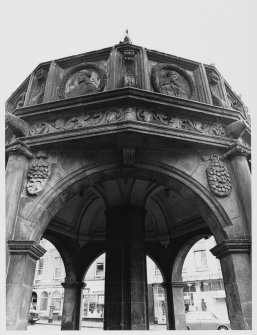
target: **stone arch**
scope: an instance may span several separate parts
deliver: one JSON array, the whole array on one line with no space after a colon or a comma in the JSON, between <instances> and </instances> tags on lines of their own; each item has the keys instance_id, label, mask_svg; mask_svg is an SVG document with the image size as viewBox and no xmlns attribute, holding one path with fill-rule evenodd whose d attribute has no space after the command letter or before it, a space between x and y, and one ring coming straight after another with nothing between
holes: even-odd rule
<instances>
[{"instance_id":1,"label":"stone arch","mask_svg":"<svg viewBox=\"0 0 257 335\"><path fill-rule=\"evenodd\" d=\"M106 253L106 250L100 247L100 248L95 249L93 248L87 248L92 250L90 251L92 252L87 253L88 256L87 257L84 261L82 265L82 269L80 277L81 277L81 281L84 281L86 276L86 274L90 267L96 259L105 253Z\"/></svg>"},{"instance_id":2,"label":"stone arch","mask_svg":"<svg viewBox=\"0 0 257 335\"><path fill-rule=\"evenodd\" d=\"M196 235L187 241L180 249L175 259L172 270L172 282L182 282L182 270L185 259L188 253L195 243L199 241L201 239L207 236L205 235L207 234L199 234L197 235Z\"/></svg>"},{"instance_id":3,"label":"stone arch","mask_svg":"<svg viewBox=\"0 0 257 335\"><path fill-rule=\"evenodd\" d=\"M152 262L156 264L162 276L163 280L164 282L165 280L165 272L162 265L159 261L160 260L156 260L156 258L154 258L147 250L146 252L146 256L150 258Z\"/></svg>"},{"instance_id":4,"label":"stone arch","mask_svg":"<svg viewBox=\"0 0 257 335\"><path fill-rule=\"evenodd\" d=\"M217 244L227 238L227 234L224 228L232 224L227 214L224 209L214 196L203 186L197 181L187 174L171 166L154 162L146 161L136 164L133 173L133 177L152 181L170 189L174 190L183 197L187 199L194 199L194 204L198 209L200 213L207 223L212 233L215 237ZM50 220L65 203L70 198L81 190L94 185L105 180L120 178L125 177L119 165L111 163L107 164L102 163L93 166L83 167L73 172L62 179L58 182L47 192L40 198L31 212L27 220L35 223L35 227L29 239L38 241L43 234Z\"/></svg>"}]
</instances>

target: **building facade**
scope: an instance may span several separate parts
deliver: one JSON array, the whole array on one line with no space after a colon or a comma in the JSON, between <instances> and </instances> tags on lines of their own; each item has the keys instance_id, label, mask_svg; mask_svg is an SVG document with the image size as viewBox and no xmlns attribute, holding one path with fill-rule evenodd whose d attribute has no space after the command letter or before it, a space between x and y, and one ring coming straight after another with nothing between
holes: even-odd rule
<instances>
[{"instance_id":1,"label":"building facade","mask_svg":"<svg viewBox=\"0 0 257 335\"><path fill-rule=\"evenodd\" d=\"M226 304L232 329L251 329L251 225L250 120L247 108L215 67L134 45L127 35L124 40L113 47L43 63L39 65L7 101L6 108L6 209L7 329L26 329L37 259L43 256L45 249L38 244L43 237L54 244L63 259L65 271L62 323L61 329L80 329L82 292L84 288L84 273L99 255L106 253L104 313L104 330L149 329L147 277L146 272L146 254L153 259L162 273L166 304L167 329L186 329L182 273L185 257L192 246L204 237L214 236L217 245L210 250L220 261L226 296ZM60 301L57 292L54 302Z\"/></svg>"}]
</instances>

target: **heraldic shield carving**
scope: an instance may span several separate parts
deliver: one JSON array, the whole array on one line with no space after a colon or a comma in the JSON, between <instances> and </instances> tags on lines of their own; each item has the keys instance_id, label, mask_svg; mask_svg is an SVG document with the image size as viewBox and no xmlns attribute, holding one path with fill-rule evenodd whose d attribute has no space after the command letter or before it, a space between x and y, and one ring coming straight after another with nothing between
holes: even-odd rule
<instances>
[{"instance_id":1,"label":"heraldic shield carving","mask_svg":"<svg viewBox=\"0 0 257 335\"><path fill-rule=\"evenodd\" d=\"M101 67L95 64L91 63L83 63L70 69L63 79L59 88L58 95L60 99L70 98L78 96L90 94L99 92L103 90L105 86L106 82L106 75L105 70Z\"/></svg>"},{"instance_id":2,"label":"heraldic shield carving","mask_svg":"<svg viewBox=\"0 0 257 335\"><path fill-rule=\"evenodd\" d=\"M217 196L222 197L228 196L231 190L231 184L230 177L228 169L220 160L218 155L214 154L210 155L201 156L204 161L210 160L211 161L211 165L207 168L207 177L209 186L212 192L213 193Z\"/></svg>"},{"instance_id":3,"label":"heraldic shield carving","mask_svg":"<svg viewBox=\"0 0 257 335\"><path fill-rule=\"evenodd\" d=\"M190 99L193 93L194 88L194 84L191 78L185 70L173 64L158 64L153 68L151 78L153 87L155 91L160 93L172 96L186 99Z\"/></svg>"},{"instance_id":4,"label":"heraldic shield carving","mask_svg":"<svg viewBox=\"0 0 257 335\"><path fill-rule=\"evenodd\" d=\"M50 165L44 160L48 157L46 153L42 151L39 151L36 156L36 157L30 164L27 176L27 192L31 195L37 195L41 194L47 182L50 177L51 172L50 169Z\"/></svg>"}]
</instances>

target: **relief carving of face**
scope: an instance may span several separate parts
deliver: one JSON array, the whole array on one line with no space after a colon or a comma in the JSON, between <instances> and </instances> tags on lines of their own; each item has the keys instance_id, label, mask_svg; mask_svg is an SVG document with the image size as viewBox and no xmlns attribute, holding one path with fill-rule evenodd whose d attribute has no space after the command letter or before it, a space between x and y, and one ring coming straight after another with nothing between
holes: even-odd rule
<instances>
[{"instance_id":1,"label":"relief carving of face","mask_svg":"<svg viewBox=\"0 0 257 335\"><path fill-rule=\"evenodd\" d=\"M79 72L78 77L78 84L81 84L83 82L88 82L90 80L91 74L89 71L84 71L86 72Z\"/></svg>"}]
</instances>

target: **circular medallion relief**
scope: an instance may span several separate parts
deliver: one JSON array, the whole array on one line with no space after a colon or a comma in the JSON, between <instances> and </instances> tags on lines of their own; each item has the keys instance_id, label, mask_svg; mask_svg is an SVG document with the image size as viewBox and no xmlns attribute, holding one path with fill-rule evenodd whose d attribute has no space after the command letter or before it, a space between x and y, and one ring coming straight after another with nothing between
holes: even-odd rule
<instances>
[{"instance_id":1,"label":"circular medallion relief","mask_svg":"<svg viewBox=\"0 0 257 335\"><path fill-rule=\"evenodd\" d=\"M58 94L61 99L74 97L84 95L100 92L104 89L106 82L106 74L104 70L100 67L94 64L88 63L84 63L74 67L68 71L61 83Z\"/></svg>"},{"instance_id":2,"label":"circular medallion relief","mask_svg":"<svg viewBox=\"0 0 257 335\"><path fill-rule=\"evenodd\" d=\"M155 91L160 93L172 96L186 99L190 99L193 93L194 86L193 82L191 78L185 70L175 65L171 64L158 64L153 68L151 78L153 87Z\"/></svg>"}]
</instances>

